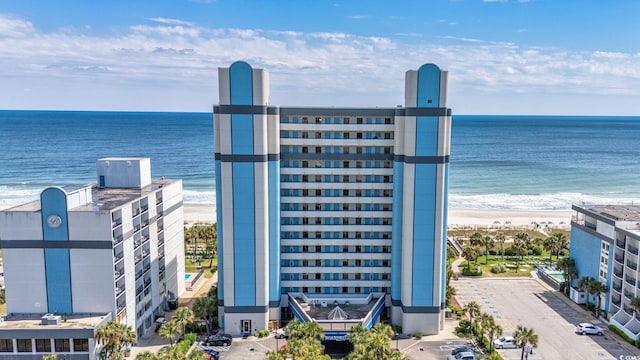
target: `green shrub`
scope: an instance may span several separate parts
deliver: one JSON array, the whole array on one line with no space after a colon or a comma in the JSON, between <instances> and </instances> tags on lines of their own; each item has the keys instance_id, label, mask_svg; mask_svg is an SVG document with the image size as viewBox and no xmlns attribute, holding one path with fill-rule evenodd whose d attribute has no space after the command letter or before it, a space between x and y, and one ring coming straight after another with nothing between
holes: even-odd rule
<instances>
[{"instance_id":1,"label":"green shrub","mask_svg":"<svg viewBox=\"0 0 640 360\"><path fill-rule=\"evenodd\" d=\"M265 329L258 330L255 336L259 338L267 337L269 335L269 331Z\"/></svg>"},{"instance_id":2,"label":"green shrub","mask_svg":"<svg viewBox=\"0 0 640 360\"><path fill-rule=\"evenodd\" d=\"M538 256L542 255L543 251L544 250L540 247L536 246L532 248L532 255Z\"/></svg>"},{"instance_id":3,"label":"green shrub","mask_svg":"<svg viewBox=\"0 0 640 360\"><path fill-rule=\"evenodd\" d=\"M504 263L497 263L492 266L490 270L493 273L497 273L495 274L502 273L503 273L507 271L507 269Z\"/></svg>"},{"instance_id":4,"label":"green shrub","mask_svg":"<svg viewBox=\"0 0 640 360\"><path fill-rule=\"evenodd\" d=\"M490 249L489 251L489 255L497 255L499 254L499 250L494 249Z\"/></svg>"},{"instance_id":5,"label":"green shrub","mask_svg":"<svg viewBox=\"0 0 640 360\"><path fill-rule=\"evenodd\" d=\"M478 266L479 267L474 267L468 268L464 267L462 271L462 274L466 276L481 276L482 274L482 269Z\"/></svg>"},{"instance_id":6,"label":"green shrub","mask_svg":"<svg viewBox=\"0 0 640 360\"><path fill-rule=\"evenodd\" d=\"M404 333L403 332L403 330L402 326L398 325L393 325L393 330L394 328L395 333L400 334Z\"/></svg>"},{"instance_id":7,"label":"green shrub","mask_svg":"<svg viewBox=\"0 0 640 360\"><path fill-rule=\"evenodd\" d=\"M419 340L420 339L424 336L423 335L421 332L417 332L415 335L415 338Z\"/></svg>"},{"instance_id":8,"label":"green shrub","mask_svg":"<svg viewBox=\"0 0 640 360\"><path fill-rule=\"evenodd\" d=\"M611 323L608 327L610 330L622 337L626 341L631 344L635 346L639 346L636 343L636 341L628 336L625 332L612 324Z\"/></svg>"},{"instance_id":9,"label":"green shrub","mask_svg":"<svg viewBox=\"0 0 640 360\"><path fill-rule=\"evenodd\" d=\"M202 325L195 322L191 322L185 326L185 331L188 333L202 333L206 332L206 326L202 324Z\"/></svg>"},{"instance_id":10,"label":"green shrub","mask_svg":"<svg viewBox=\"0 0 640 360\"><path fill-rule=\"evenodd\" d=\"M185 334L184 339L184 341L188 341L190 346L193 342L194 344L197 338L197 335L194 333L188 332L190 333Z\"/></svg>"},{"instance_id":11,"label":"green shrub","mask_svg":"<svg viewBox=\"0 0 640 360\"><path fill-rule=\"evenodd\" d=\"M455 332L458 337L462 337L465 338L471 337L472 332L471 329L471 323L467 320L460 320L458 325L455 329Z\"/></svg>"}]
</instances>

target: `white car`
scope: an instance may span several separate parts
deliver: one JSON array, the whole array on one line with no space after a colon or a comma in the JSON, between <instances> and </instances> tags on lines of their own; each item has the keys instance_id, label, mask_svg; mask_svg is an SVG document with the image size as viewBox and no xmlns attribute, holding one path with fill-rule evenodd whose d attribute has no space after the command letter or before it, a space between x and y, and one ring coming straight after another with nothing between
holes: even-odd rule
<instances>
[{"instance_id":1,"label":"white car","mask_svg":"<svg viewBox=\"0 0 640 360\"><path fill-rule=\"evenodd\" d=\"M476 360L476 357L474 353L472 352L461 352L455 355L449 355L447 358L447 360Z\"/></svg>"},{"instance_id":2,"label":"white car","mask_svg":"<svg viewBox=\"0 0 640 360\"><path fill-rule=\"evenodd\" d=\"M590 323L581 323L576 326L576 333L583 335L587 334L594 335L600 335L600 336L604 335L604 333L603 329Z\"/></svg>"},{"instance_id":3,"label":"white car","mask_svg":"<svg viewBox=\"0 0 640 360\"><path fill-rule=\"evenodd\" d=\"M518 347L513 337L509 336L505 336L500 338L493 341L494 347L497 349L501 349L516 348Z\"/></svg>"}]
</instances>

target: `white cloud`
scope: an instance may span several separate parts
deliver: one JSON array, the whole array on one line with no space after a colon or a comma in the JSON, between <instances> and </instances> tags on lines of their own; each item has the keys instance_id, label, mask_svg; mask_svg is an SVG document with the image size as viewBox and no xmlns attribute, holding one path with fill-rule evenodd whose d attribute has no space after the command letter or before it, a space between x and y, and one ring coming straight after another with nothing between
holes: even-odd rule
<instances>
[{"instance_id":1,"label":"white cloud","mask_svg":"<svg viewBox=\"0 0 640 360\"><path fill-rule=\"evenodd\" d=\"M179 25L193 26L194 24L191 22L175 19L159 17L154 17L156 18L148 18L148 20L155 22L164 24Z\"/></svg>"},{"instance_id":2,"label":"white cloud","mask_svg":"<svg viewBox=\"0 0 640 360\"><path fill-rule=\"evenodd\" d=\"M435 43L410 43L415 36L398 38L364 37L346 33L283 31L256 29L222 29L191 25L175 18L153 25L138 24L130 27L127 33L117 36L99 36L83 34L82 29L46 33L37 31L30 22L7 16L0 16L0 83L0 108L34 108L168 110L186 110L209 111L217 99L217 68L229 66L235 60L245 60L255 67L271 71L271 102L276 105L393 106L403 103L404 74L407 69L416 69L423 63L432 62L449 71L449 103L456 113L572 113L617 111L608 104L620 104L620 99L640 96L640 54L598 51L584 52L542 47L520 47L515 44L443 36ZM541 96L554 97L553 108L546 108L538 100ZM25 93L17 93L11 89L30 89ZM563 105L562 98L575 99ZM585 104L576 105L581 97Z\"/></svg>"}]
</instances>

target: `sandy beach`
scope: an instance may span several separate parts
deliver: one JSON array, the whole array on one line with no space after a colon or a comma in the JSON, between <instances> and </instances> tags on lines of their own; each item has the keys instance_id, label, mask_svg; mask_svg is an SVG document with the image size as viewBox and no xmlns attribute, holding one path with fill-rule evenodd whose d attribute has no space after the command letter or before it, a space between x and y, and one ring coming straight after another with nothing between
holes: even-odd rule
<instances>
[{"instance_id":1,"label":"sandy beach","mask_svg":"<svg viewBox=\"0 0 640 360\"><path fill-rule=\"evenodd\" d=\"M449 209L448 222L450 227L477 226L492 226L496 227L505 226L511 226L516 227L529 225L533 222L543 225L552 223L555 226L565 225L569 226L571 219L572 211L537 211L515 210L490 210L468 209ZM215 205L197 204L184 204L184 213L185 223L190 224L201 222L215 222Z\"/></svg>"},{"instance_id":2,"label":"sandy beach","mask_svg":"<svg viewBox=\"0 0 640 360\"><path fill-rule=\"evenodd\" d=\"M486 226L497 227L506 226L517 227L529 225L533 222L543 225L552 223L555 226L564 226L569 227L572 215L572 211L538 211L516 210L496 210L474 209L449 209L448 216L448 226L453 228L457 227L474 226ZM214 223L216 216L216 209L214 204L184 204L184 218L185 224L190 225L197 223ZM11 207L7 205L0 205L0 210Z\"/></svg>"}]
</instances>

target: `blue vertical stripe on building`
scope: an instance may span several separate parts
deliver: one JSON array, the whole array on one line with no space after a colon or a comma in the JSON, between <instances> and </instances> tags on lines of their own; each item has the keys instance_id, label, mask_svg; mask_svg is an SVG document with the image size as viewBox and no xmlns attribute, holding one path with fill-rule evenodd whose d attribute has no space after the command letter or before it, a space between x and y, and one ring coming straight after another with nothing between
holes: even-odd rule
<instances>
[{"instance_id":1,"label":"blue vertical stripe on building","mask_svg":"<svg viewBox=\"0 0 640 360\"><path fill-rule=\"evenodd\" d=\"M443 230L442 245L442 255L441 262L440 266L442 274L441 281L441 304L444 304L446 300L446 272L447 274L445 263L446 265L447 253L448 249L447 242L447 235L448 213L448 198L449 174L448 170L449 164L445 163L443 166L444 176L444 191L443 195L444 197L443 210L442 208L443 213L442 232Z\"/></svg>"},{"instance_id":2,"label":"blue vertical stripe on building","mask_svg":"<svg viewBox=\"0 0 640 360\"><path fill-rule=\"evenodd\" d=\"M253 92L252 69L248 63L241 61L233 63L230 67L230 97L231 105L253 105Z\"/></svg>"},{"instance_id":3,"label":"blue vertical stripe on building","mask_svg":"<svg viewBox=\"0 0 640 360\"><path fill-rule=\"evenodd\" d=\"M268 163L269 217L269 301L280 301L281 292L280 289L280 202L280 161L270 161Z\"/></svg>"},{"instance_id":4,"label":"blue vertical stripe on building","mask_svg":"<svg viewBox=\"0 0 640 360\"><path fill-rule=\"evenodd\" d=\"M423 117L416 117L416 135L415 154L418 156L437 156L438 154L437 150L438 146L438 117Z\"/></svg>"},{"instance_id":5,"label":"blue vertical stripe on building","mask_svg":"<svg viewBox=\"0 0 640 360\"><path fill-rule=\"evenodd\" d=\"M403 197L403 192L404 162L394 162L393 188L392 221L392 249L391 272L391 298L394 300L400 300L402 291L402 231L403 209L404 200Z\"/></svg>"},{"instance_id":6,"label":"blue vertical stripe on building","mask_svg":"<svg viewBox=\"0 0 640 360\"><path fill-rule=\"evenodd\" d=\"M231 117L231 135L232 153L237 154L254 155L254 138L253 119L253 115L243 114L233 114Z\"/></svg>"},{"instance_id":7,"label":"blue vertical stripe on building","mask_svg":"<svg viewBox=\"0 0 640 360\"><path fill-rule=\"evenodd\" d=\"M253 163L233 163L233 228L234 264L235 306L256 306L256 299L255 232L255 172Z\"/></svg>"},{"instance_id":8,"label":"blue vertical stripe on building","mask_svg":"<svg viewBox=\"0 0 640 360\"><path fill-rule=\"evenodd\" d=\"M433 291L434 248L435 217L437 185L436 179L437 165L433 164L416 164L415 167L414 211L413 215L414 221L413 231L412 306L434 306Z\"/></svg>"},{"instance_id":9,"label":"blue vertical stripe on building","mask_svg":"<svg viewBox=\"0 0 640 360\"><path fill-rule=\"evenodd\" d=\"M224 240L223 227L222 192L221 161L216 159L215 165L216 197L217 232L218 242L217 240L218 264L217 263L218 280L217 287L219 300L224 300L224 255L223 238Z\"/></svg>"},{"instance_id":10,"label":"blue vertical stripe on building","mask_svg":"<svg viewBox=\"0 0 640 360\"><path fill-rule=\"evenodd\" d=\"M441 71L435 64L424 64L419 68L418 73L417 105L417 107L440 107L439 101L440 97L440 79Z\"/></svg>"},{"instance_id":11,"label":"blue vertical stripe on building","mask_svg":"<svg viewBox=\"0 0 640 360\"><path fill-rule=\"evenodd\" d=\"M72 313L72 308L71 279L69 249L52 249L46 248L44 252L46 285L47 291L47 312ZM69 241L68 228L67 203L66 193L61 188L47 188L41 194L41 210L42 218L43 240L48 241ZM58 217L61 221L59 226L55 227L50 226L48 219L52 216Z\"/></svg>"}]
</instances>

